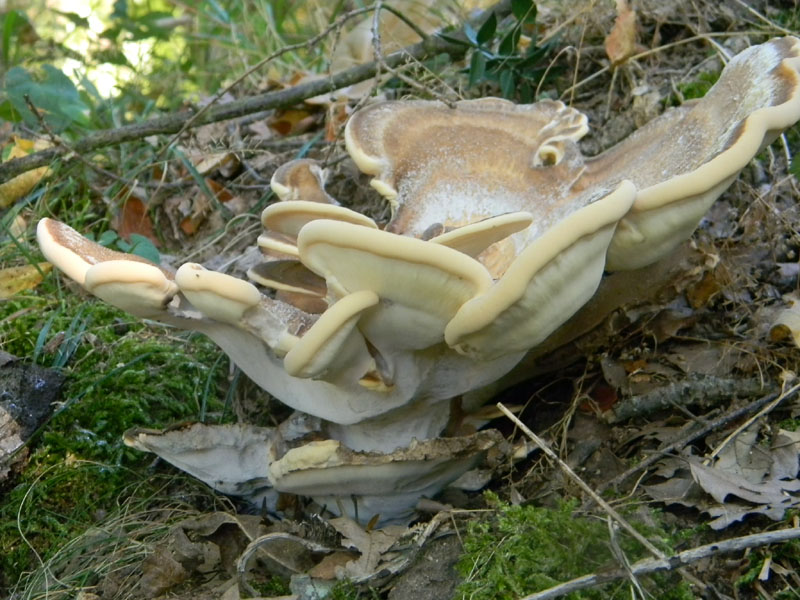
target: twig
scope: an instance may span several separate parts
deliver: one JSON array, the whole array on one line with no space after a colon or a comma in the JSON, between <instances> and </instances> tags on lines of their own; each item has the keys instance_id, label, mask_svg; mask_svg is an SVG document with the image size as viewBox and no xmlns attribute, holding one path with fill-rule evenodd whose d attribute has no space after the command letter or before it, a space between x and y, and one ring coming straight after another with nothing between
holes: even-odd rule
<instances>
[{"instance_id":1,"label":"twig","mask_svg":"<svg viewBox=\"0 0 800 600\"><path fill-rule=\"evenodd\" d=\"M705 460L710 461L715 457L737 436L754 422L771 411L786 398L792 395L800 389L800 384L796 384L791 388L785 391L782 391L780 395L760 410L737 428L723 440Z\"/></svg>"},{"instance_id":2,"label":"twig","mask_svg":"<svg viewBox=\"0 0 800 600\"><path fill-rule=\"evenodd\" d=\"M781 543L800 538L800 528L791 528L765 533L753 534L697 547L663 559L644 559L631 565L630 572L636 577L662 571L669 571L684 567L708 557L734 552L770 544ZM548 600L629 576L629 571L624 568L609 572L590 574L555 586L543 591L526 596L519 600Z\"/></svg>"},{"instance_id":3,"label":"twig","mask_svg":"<svg viewBox=\"0 0 800 600\"><path fill-rule=\"evenodd\" d=\"M44 118L41 112L35 105L28 94L24 94L24 99L29 110L35 117L41 128L47 135L54 147L60 147L69 155L73 155L78 160L94 171L115 181L122 183L127 186L129 183L121 177L94 164L90 161L74 151L61 137L55 134Z\"/></svg>"},{"instance_id":4,"label":"twig","mask_svg":"<svg viewBox=\"0 0 800 600\"><path fill-rule=\"evenodd\" d=\"M601 493L610 488L615 488L632 476L649 468L665 456L681 449L689 444L713 431L718 431L729 423L759 410L773 401L778 397L778 392L766 395L738 409L729 412L709 422L698 430L694 431L662 448L660 448L634 466L599 487L597 491Z\"/></svg>"},{"instance_id":5,"label":"twig","mask_svg":"<svg viewBox=\"0 0 800 600\"><path fill-rule=\"evenodd\" d=\"M161 150L161 155L188 129L204 114L224 96L253 73L280 56L293 51L305 48L310 48L326 37L332 32L341 28L343 24L354 17L370 11L374 8L370 6L352 10L342 15L320 33L305 41L283 47L273 52L248 69L227 86L218 92L211 100L189 119Z\"/></svg>"},{"instance_id":6,"label":"twig","mask_svg":"<svg viewBox=\"0 0 800 600\"><path fill-rule=\"evenodd\" d=\"M661 559L667 558L664 554L634 528L612 507L604 500L572 470L570 466L558 457L547 444L532 431L501 403L497 403L497 407L522 431L582 489L587 494L609 515L624 529L653 555Z\"/></svg>"},{"instance_id":7,"label":"twig","mask_svg":"<svg viewBox=\"0 0 800 600\"><path fill-rule=\"evenodd\" d=\"M393 76L398 78L411 88L416 90L424 95L432 94L433 92L412 78L386 64L382 50L380 28L380 13L385 7L382 0L377 0L374 5L374 11L371 30L372 34L373 55L375 60L378 64L378 70L376 74L376 78L380 78L380 72L385 71ZM451 108L455 107L454 101L437 94L437 98Z\"/></svg>"},{"instance_id":8,"label":"twig","mask_svg":"<svg viewBox=\"0 0 800 600\"><path fill-rule=\"evenodd\" d=\"M692 375L681 381L672 383L647 393L629 398L619 403L607 414L606 419L609 423L617 423L637 416L650 414L656 411L670 408L676 404L684 405L695 404L708 407L721 400L737 396L742 397L755 396L765 391L763 383L759 378L745 379L732 379L700 375Z\"/></svg>"},{"instance_id":9,"label":"twig","mask_svg":"<svg viewBox=\"0 0 800 600\"><path fill-rule=\"evenodd\" d=\"M252 96L211 108L196 119L193 126L232 119L265 110L292 106L307 99L366 80L374 76L377 68L376 61L351 68L324 79L313 81L286 89ZM184 124L196 114L192 110L186 110L146 121L113 129L99 131L75 142L72 146L73 152L85 155L101 148L144 138L151 135L173 134L181 130ZM383 57L385 64L394 67L408 60L419 60L445 52L455 59L460 58L466 51L466 46L451 43L438 36L430 36L425 40ZM67 156L67 151L60 146L38 152L0 164L0 183L16 175L49 164L56 159ZM510 0L502 0L491 9L501 17L510 12ZM479 22L485 18L485 11L470 22Z\"/></svg>"}]
</instances>

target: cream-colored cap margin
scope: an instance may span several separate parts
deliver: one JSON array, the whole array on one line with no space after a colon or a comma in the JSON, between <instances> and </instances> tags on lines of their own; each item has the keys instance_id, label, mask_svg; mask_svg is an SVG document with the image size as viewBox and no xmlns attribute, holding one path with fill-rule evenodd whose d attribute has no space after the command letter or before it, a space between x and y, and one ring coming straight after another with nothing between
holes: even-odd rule
<instances>
[{"instance_id":1,"label":"cream-colored cap margin","mask_svg":"<svg viewBox=\"0 0 800 600\"><path fill-rule=\"evenodd\" d=\"M145 317L157 315L163 311L166 305L178 291L178 287L173 280L169 280L157 266L128 260L110 260L91 266L85 273L84 287L90 292L101 299L132 314Z\"/></svg>"},{"instance_id":2,"label":"cream-colored cap margin","mask_svg":"<svg viewBox=\"0 0 800 600\"><path fill-rule=\"evenodd\" d=\"M450 301L462 302L489 289L492 283L491 276L481 263L462 253L447 247L417 239L336 221L318 220L305 225L298 236L298 247L302 262L313 271L326 279L330 290L340 296L363 289L371 289L381 297L415 307L425 307L433 314L441 314L447 304L444 297L450 290L445 281L459 284L464 293ZM442 289L412 289L406 286L407 281L421 281L419 267L424 267L429 275L440 278ZM355 284L358 289L350 289L338 279L342 269L350 269L351 276L363 280ZM342 264L342 257L336 256L335 249L356 252L358 256L351 256L346 260L359 262L359 270L353 274L353 264Z\"/></svg>"},{"instance_id":3,"label":"cream-colored cap margin","mask_svg":"<svg viewBox=\"0 0 800 600\"><path fill-rule=\"evenodd\" d=\"M478 222L466 225L432 238L428 241L455 249L472 257L476 257L491 245L530 226L533 221L533 214L526 212L515 212L488 218Z\"/></svg>"},{"instance_id":4,"label":"cream-colored cap margin","mask_svg":"<svg viewBox=\"0 0 800 600\"><path fill-rule=\"evenodd\" d=\"M244 312L260 303L261 295L257 288L248 282L229 275L207 269L196 263L185 263L176 271L175 280L180 290L198 311L208 317L216 320L233 324L238 324Z\"/></svg>"},{"instance_id":5,"label":"cream-colored cap margin","mask_svg":"<svg viewBox=\"0 0 800 600\"><path fill-rule=\"evenodd\" d=\"M769 131L782 130L800 120L800 56L792 56L781 61L779 68L792 76L795 85L790 98L778 106L765 107L756 110L744 119L743 128L737 140L732 146L692 172L677 176L639 191L631 212L641 212L658 208L677 200L701 194L716 184L732 176L745 167L750 160L758 153ZM800 40L793 38L792 51L800 55Z\"/></svg>"},{"instance_id":6,"label":"cream-colored cap margin","mask_svg":"<svg viewBox=\"0 0 800 600\"><path fill-rule=\"evenodd\" d=\"M377 229L376 223L370 218L358 212L339 206L315 202L298 200L299 201L287 201L273 204L267 207L262 211L261 218L262 225L267 229L292 237L296 237L302 227L313 220L326 219L340 221Z\"/></svg>"},{"instance_id":7,"label":"cream-colored cap margin","mask_svg":"<svg viewBox=\"0 0 800 600\"><path fill-rule=\"evenodd\" d=\"M347 343L363 311L379 303L379 297L373 291L363 290L346 296L329 307L289 351L284 358L284 368L289 375L300 377L313 377L324 372L332 362L336 361L340 352Z\"/></svg>"},{"instance_id":8,"label":"cream-colored cap margin","mask_svg":"<svg viewBox=\"0 0 800 600\"><path fill-rule=\"evenodd\" d=\"M523 298L530 284L535 281L536 275L561 254L573 246L580 240L616 223L628 212L635 198L636 188L630 181L624 181L607 196L582 208L557 224L531 243L511 264L505 273L489 291L472 299L463 305L445 329L445 341L452 347L458 346L464 338L491 326L500 316ZM553 322L559 319L563 323L571 314L554 316Z\"/></svg>"}]
</instances>

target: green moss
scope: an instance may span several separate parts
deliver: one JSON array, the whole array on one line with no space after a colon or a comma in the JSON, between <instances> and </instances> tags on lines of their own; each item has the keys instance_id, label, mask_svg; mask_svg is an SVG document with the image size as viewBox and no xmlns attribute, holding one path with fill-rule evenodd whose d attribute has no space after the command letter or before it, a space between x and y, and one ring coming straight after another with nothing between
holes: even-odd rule
<instances>
[{"instance_id":1,"label":"green moss","mask_svg":"<svg viewBox=\"0 0 800 600\"><path fill-rule=\"evenodd\" d=\"M108 512L134 494L154 494L157 489L148 483L153 455L135 451L122 444L122 433L130 427L162 427L185 420L222 421L229 360L204 336L148 327L109 305L70 294L61 295L50 276L36 293L0 303L0 345L6 351L45 366L62 365L68 380L59 406L51 419L29 443L31 454L28 465L0 501L0 589L14 585L21 573L38 565L37 553L44 561L55 549L97 522L98 516ZM175 473L169 466L163 466L163 471Z\"/></svg>"},{"instance_id":2,"label":"green moss","mask_svg":"<svg viewBox=\"0 0 800 600\"><path fill-rule=\"evenodd\" d=\"M699 73L693 81L681 83L677 85L677 93L669 97L667 103L668 106L677 106L688 100L704 97L707 92L716 82L719 78L721 71L715 71L713 72L707 72Z\"/></svg>"},{"instance_id":3,"label":"green moss","mask_svg":"<svg viewBox=\"0 0 800 600\"><path fill-rule=\"evenodd\" d=\"M379 600L380 596L377 591L371 588L366 589L359 588L356 584L348 580L341 580L336 583L331 590L328 598L331 600Z\"/></svg>"},{"instance_id":4,"label":"green moss","mask_svg":"<svg viewBox=\"0 0 800 600\"><path fill-rule=\"evenodd\" d=\"M512 600L589 573L618 566L610 550L608 527L604 520L574 516L575 502L564 502L556 509L527 506L513 506L498 502L496 497L488 496L498 509L493 518L470 522L464 542L465 553L458 564L458 570L466 578L457 591L456 598L476 600ZM675 580L666 585L667 576L639 578L640 583L662 600L689 600L692 596L687 585ZM572 600L596 599L611 600L631 597L630 586L626 580L566 596ZM621 548L630 562L643 558L645 553L638 543L619 532L617 537ZM663 531L650 530L644 532L651 541L667 550L666 538Z\"/></svg>"}]
</instances>

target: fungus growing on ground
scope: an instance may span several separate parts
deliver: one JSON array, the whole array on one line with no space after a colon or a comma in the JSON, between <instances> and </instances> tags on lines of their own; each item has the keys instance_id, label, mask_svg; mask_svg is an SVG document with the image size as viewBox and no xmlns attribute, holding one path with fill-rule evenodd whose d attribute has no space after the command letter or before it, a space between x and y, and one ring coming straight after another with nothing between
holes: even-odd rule
<instances>
[{"instance_id":1,"label":"fungus growing on ground","mask_svg":"<svg viewBox=\"0 0 800 600\"><path fill-rule=\"evenodd\" d=\"M732 59L706 97L670 110L598 157L583 158L576 142L589 131L585 115L554 100L521 106L497 99L462 101L453 108L427 101L384 102L363 108L350 119L345 134L347 149L360 169L373 176L372 185L391 204L392 217L384 227L336 202L324 189L324 172L311 160L295 161L278 169L272 181L280 201L264 210L262 221L267 231L257 239L265 260L248 273L257 286L194 264L183 265L175 275L134 257L113 253L85 239L64 224L46 218L39 223L39 244L47 258L89 291L131 313L207 334L260 386L297 412L274 431L238 426L199 426L167 432L132 431L125 438L132 446L154 452L223 491L270 504L278 491L309 495L334 512L344 511L365 521L379 513L383 521L408 519L419 497L434 494L482 460L502 440L492 431L466 435L451 422L451 401L465 396L463 409L469 409L470 394L500 378L591 298L606 270L633 269L654 262L689 237L708 208L760 148L800 118L800 41L785 37L749 49Z\"/></svg>"}]
</instances>

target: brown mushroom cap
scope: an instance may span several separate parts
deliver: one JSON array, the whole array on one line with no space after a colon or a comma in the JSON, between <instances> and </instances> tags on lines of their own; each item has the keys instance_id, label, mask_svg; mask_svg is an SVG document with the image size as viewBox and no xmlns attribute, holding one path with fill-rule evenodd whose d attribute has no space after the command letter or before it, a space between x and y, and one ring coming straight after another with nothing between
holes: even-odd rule
<instances>
[{"instance_id":1,"label":"brown mushroom cap","mask_svg":"<svg viewBox=\"0 0 800 600\"><path fill-rule=\"evenodd\" d=\"M37 226L37 240L45 257L58 268L90 292L107 302L137 316L149 318L163 313L166 305L177 292L177 287L168 271L141 257L111 250L89 240L67 225L53 219L43 218Z\"/></svg>"},{"instance_id":2,"label":"brown mushroom cap","mask_svg":"<svg viewBox=\"0 0 800 600\"><path fill-rule=\"evenodd\" d=\"M631 211L620 224L609 248L608 268L612 270L638 268L654 262L671 251L691 234L714 201L758 152L784 129L800 120L800 39L786 36L749 48L737 55L726 65L719 79L703 98L667 111L597 158L587 161L586 184L608 179L616 173L632 180L639 190Z\"/></svg>"},{"instance_id":3,"label":"brown mushroom cap","mask_svg":"<svg viewBox=\"0 0 800 600\"><path fill-rule=\"evenodd\" d=\"M136 255L119 252L111 250L86 238L71 227L59 221L48 218L42 218L37 225L37 241L46 259L79 284L83 285L86 273L90 266L107 261L123 261L134 262L152 266L162 271L167 278L172 275L168 272L150 261Z\"/></svg>"},{"instance_id":4,"label":"brown mushroom cap","mask_svg":"<svg viewBox=\"0 0 800 600\"><path fill-rule=\"evenodd\" d=\"M338 205L338 202L327 193L324 188L327 175L316 160L308 159L297 159L281 165L274 173L270 182L271 188L281 201L294 201L298 200Z\"/></svg>"},{"instance_id":5,"label":"brown mushroom cap","mask_svg":"<svg viewBox=\"0 0 800 600\"><path fill-rule=\"evenodd\" d=\"M345 137L348 152L361 170L375 176L371 183L399 211L389 229L419 237L430 224L439 222L449 227L457 227L503 213L529 210L526 200L530 200L532 189L548 182L539 172L539 164L548 164L547 170L564 160L568 147L588 132L587 119L584 115L556 101L544 101L529 105L520 105L494 98L457 102L455 110L436 102L387 102L369 106L353 115L346 126ZM557 203L548 210L558 210L557 204L563 193L547 195L549 190L539 190L540 202ZM537 206L537 216L546 208Z\"/></svg>"}]
</instances>

